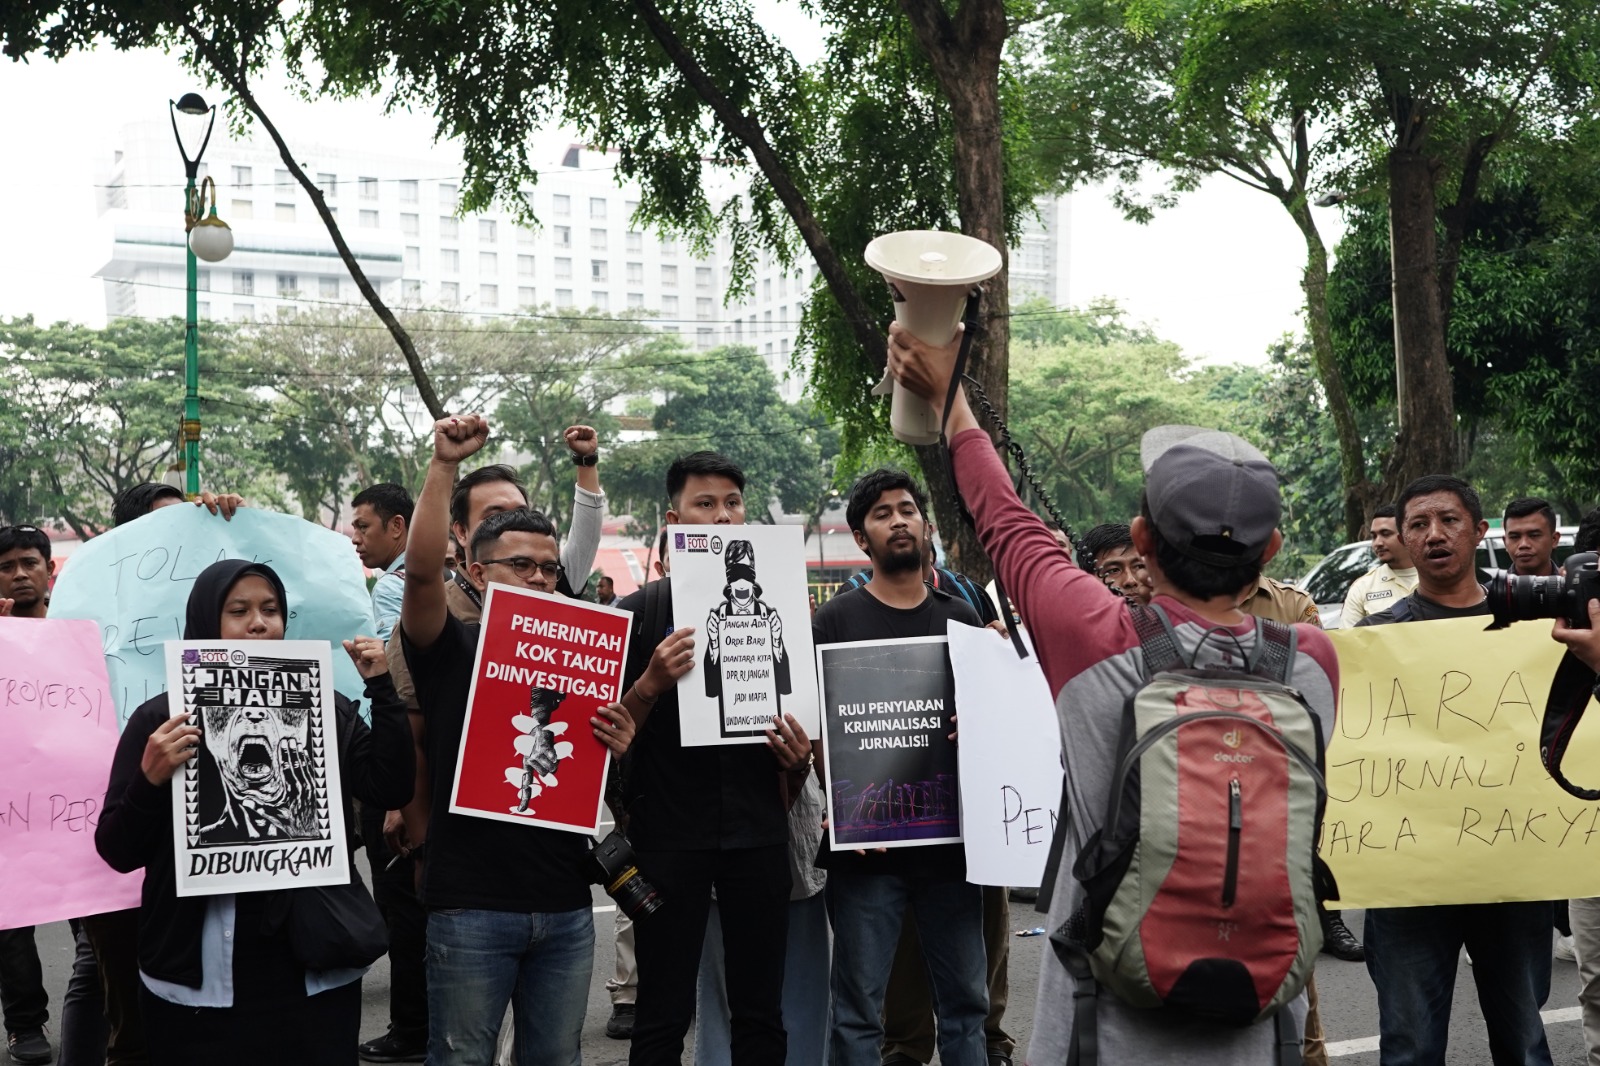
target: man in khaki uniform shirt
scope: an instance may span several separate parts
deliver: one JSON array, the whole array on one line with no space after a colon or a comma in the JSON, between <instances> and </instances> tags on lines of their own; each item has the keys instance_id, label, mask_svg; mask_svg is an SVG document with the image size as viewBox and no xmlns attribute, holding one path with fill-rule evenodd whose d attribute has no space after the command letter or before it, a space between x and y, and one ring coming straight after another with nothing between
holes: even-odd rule
<instances>
[{"instance_id":1,"label":"man in khaki uniform shirt","mask_svg":"<svg viewBox=\"0 0 1600 1066\"><path fill-rule=\"evenodd\" d=\"M1371 545L1380 565L1353 583L1349 590L1341 612L1341 625L1346 628L1353 627L1363 618L1388 609L1415 589L1418 581L1416 568L1399 535L1395 508L1390 504L1377 509L1370 525Z\"/></svg>"}]
</instances>

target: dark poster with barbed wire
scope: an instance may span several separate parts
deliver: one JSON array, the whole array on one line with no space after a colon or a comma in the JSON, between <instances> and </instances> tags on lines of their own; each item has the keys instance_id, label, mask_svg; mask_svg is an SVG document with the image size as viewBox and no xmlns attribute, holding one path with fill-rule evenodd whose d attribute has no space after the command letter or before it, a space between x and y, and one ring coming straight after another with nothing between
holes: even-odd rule
<instances>
[{"instance_id":1,"label":"dark poster with barbed wire","mask_svg":"<svg viewBox=\"0 0 1600 1066\"><path fill-rule=\"evenodd\" d=\"M824 766L830 814L829 829L831 850L932 845L961 842L957 752L949 736L955 729L954 682L944 636L820 645L816 650L822 697Z\"/></svg>"}]
</instances>

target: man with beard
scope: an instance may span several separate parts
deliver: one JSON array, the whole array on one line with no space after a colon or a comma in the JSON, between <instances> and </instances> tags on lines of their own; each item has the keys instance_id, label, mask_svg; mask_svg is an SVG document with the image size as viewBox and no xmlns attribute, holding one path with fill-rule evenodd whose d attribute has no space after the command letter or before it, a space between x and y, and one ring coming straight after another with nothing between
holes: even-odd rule
<instances>
[{"instance_id":1,"label":"man with beard","mask_svg":"<svg viewBox=\"0 0 1600 1066\"><path fill-rule=\"evenodd\" d=\"M1552 904L1546 901L1368 909L1364 926L1366 962L1377 993L1382 1066L1444 1062L1458 961L1464 946L1474 962L1473 973L1495 1062L1548 1066L1552 1060L1540 1011L1550 992ZM1396 502L1402 539L1419 572L1417 589L1388 609L1359 621L1358 626L1398 624L1491 614L1475 570L1475 551L1488 529L1478 494L1466 481L1447 475L1429 475L1409 483Z\"/></svg>"},{"instance_id":2,"label":"man with beard","mask_svg":"<svg viewBox=\"0 0 1600 1066\"><path fill-rule=\"evenodd\" d=\"M829 1039L829 1061L836 1066L878 1066L884 1033L881 1018L889 975L905 915L916 924L938 1008L938 1048L941 1062L954 1066L981 1066L987 1059L984 1025L989 1011L987 957L983 934L983 896L979 887L967 883L962 845L937 845L850 853L821 851L817 862L830 871L827 889L834 932L834 955L830 980L833 1014ZM851 491L845 516L858 545L873 562L873 577L861 587L842 593L819 607L812 622L817 645L944 635L951 620L978 627L983 621L966 603L923 581L926 500L914 481L904 472L880 468L861 477Z\"/></svg>"}]
</instances>

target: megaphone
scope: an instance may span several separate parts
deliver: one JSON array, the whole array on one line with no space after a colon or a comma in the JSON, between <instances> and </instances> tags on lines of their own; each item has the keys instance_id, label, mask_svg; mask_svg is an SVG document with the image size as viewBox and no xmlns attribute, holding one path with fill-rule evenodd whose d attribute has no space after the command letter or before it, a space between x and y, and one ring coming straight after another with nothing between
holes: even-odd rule
<instances>
[{"instance_id":1,"label":"megaphone","mask_svg":"<svg viewBox=\"0 0 1600 1066\"><path fill-rule=\"evenodd\" d=\"M989 243L962 234L924 230L889 233L872 240L865 249L865 262L886 279L894 298L896 321L925 343L936 346L947 345L954 336L972 286L999 273L1003 263L1000 252ZM873 390L873 395L892 394L890 424L894 437L910 445L935 444L941 437L941 411L895 382L888 373Z\"/></svg>"}]
</instances>

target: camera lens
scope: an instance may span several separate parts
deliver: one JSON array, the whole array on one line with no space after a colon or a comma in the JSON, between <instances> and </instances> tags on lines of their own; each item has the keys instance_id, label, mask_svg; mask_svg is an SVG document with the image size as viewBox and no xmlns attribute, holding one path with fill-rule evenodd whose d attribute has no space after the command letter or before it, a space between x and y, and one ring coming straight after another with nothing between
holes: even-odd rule
<instances>
[{"instance_id":1,"label":"camera lens","mask_svg":"<svg viewBox=\"0 0 1600 1066\"><path fill-rule=\"evenodd\" d=\"M1488 604L1497 625L1504 625L1517 621L1568 616L1570 592L1567 579L1559 575L1533 577L1498 573L1492 577L1487 587Z\"/></svg>"},{"instance_id":2,"label":"camera lens","mask_svg":"<svg viewBox=\"0 0 1600 1066\"><path fill-rule=\"evenodd\" d=\"M620 910L630 918L636 920L645 915L652 914L662 907L663 901L658 891L634 868L630 867L618 882L606 886L607 893L613 898Z\"/></svg>"}]
</instances>

